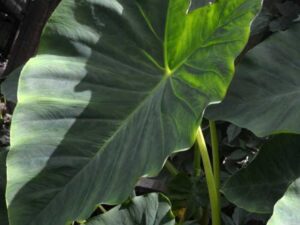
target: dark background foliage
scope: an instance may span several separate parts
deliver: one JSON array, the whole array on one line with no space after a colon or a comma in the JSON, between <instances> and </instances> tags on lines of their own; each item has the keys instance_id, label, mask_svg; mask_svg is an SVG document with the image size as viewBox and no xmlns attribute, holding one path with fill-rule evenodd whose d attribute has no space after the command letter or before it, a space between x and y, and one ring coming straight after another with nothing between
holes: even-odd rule
<instances>
[{"instance_id":1,"label":"dark background foliage","mask_svg":"<svg viewBox=\"0 0 300 225\"><path fill-rule=\"evenodd\" d=\"M1 0L0 3L0 77L2 78L14 69L23 64L33 55L37 47L42 29L48 18L59 2L61 0L39 0L35 1L23 0Z\"/></svg>"}]
</instances>

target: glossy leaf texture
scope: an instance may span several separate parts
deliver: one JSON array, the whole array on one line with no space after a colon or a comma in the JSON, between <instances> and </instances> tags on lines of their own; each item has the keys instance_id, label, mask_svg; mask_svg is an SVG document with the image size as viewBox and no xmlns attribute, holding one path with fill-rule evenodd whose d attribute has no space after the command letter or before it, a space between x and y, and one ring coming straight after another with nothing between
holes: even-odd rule
<instances>
[{"instance_id":1,"label":"glossy leaf texture","mask_svg":"<svg viewBox=\"0 0 300 225\"><path fill-rule=\"evenodd\" d=\"M170 202L163 196L159 194L152 193L145 196L136 197L129 201L121 205L114 208L108 212L102 215L96 217L87 222L86 225L175 225L175 219L171 211Z\"/></svg>"},{"instance_id":2,"label":"glossy leaf texture","mask_svg":"<svg viewBox=\"0 0 300 225\"><path fill-rule=\"evenodd\" d=\"M237 67L236 75L231 84L227 95L222 103L208 107L205 116L210 119L229 121L241 127L247 128L259 136L264 136L276 133L300 133L300 92L299 88L300 84L300 60L299 42L300 36L300 23L297 23L288 30L279 32L273 35L250 51Z\"/></svg>"},{"instance_id":3,"label":"glossy leaf texture","mask_svg":"<svg viewBox=\"0 0 300 225\"><path fill-rule=\"evenodd\" d=\"M279 135L274 137L263 146L256 158L252 161L248 167L242 169L231 177L229 179L222 188L222 191L228 200L240 207L250 212L263 213L272 213L274 205L284 194L290 184L300 177L300 166L299 162L300 158L300 135L287 134L285 135Z\"/></svg>"},{"instance_id":4,"label":"glossy leaf texture","mask_svg":"<svg viewBox=\"0 0 300 225\"><path fill-rule=\"evenodd\" d=\"M7 151L0 149L0 225L8 225L7 206L6 208L5 196L6 178L6 159Z\"/></svg>"},{"instance_id":5,"label":"glossy leaf texture","mask_svg":"<svg viewBox=\"0 0 300 225\"><path fill-rule=\"evenodd\" d=\"M239 54L246 42L249 34L249 25L260 5L260 0L221 0L216 3L188 12L189 0L63 0L49 21L44 31L37 56L29 61L23 69L19 80L18 103L13 116L11 140L11 150L8 156L8 174L7 197L11 225L63 225L67 222L87 219L98 203L118 204L127 198L140 176L154 176L160 171L165 160L171 153L187 149L193 144L197 127L200 123L203 111L209 103L221 100L225 94L233 73L235 57Z\"/></svg>"},{"instance_id":6,"label":"glossy leaf texture","mask_svg":"<svg viewBox=\"0 0 300 225\"><path fill-rule=\"evenodd\" d=\"M274 211L272 216L268 222L267 225L283 225L281 224L290 225L296 225L300 224L300 216L299 212L300 204L300 178L299 178L291 184L282 198L275 204Z\"/></svg>"}]
</instances>

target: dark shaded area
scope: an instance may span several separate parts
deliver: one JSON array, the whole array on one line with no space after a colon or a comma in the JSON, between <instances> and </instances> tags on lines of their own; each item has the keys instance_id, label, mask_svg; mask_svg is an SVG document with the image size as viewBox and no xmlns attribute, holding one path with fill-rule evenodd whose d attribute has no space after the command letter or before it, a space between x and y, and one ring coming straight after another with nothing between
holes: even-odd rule
<instances>
[{"instance_id":1,"label":"dark shaded area","mask_svg":"<svg viewBox=\"0 0 300 225\"><path fill-rule=\"evenodd\" d=\"M264 0L262 9L260 13L252 23L251 34L250 38L244 50L237 59L236 62L237 64L247 52L261 42L274 33L280 31L288 29L297 19L300 14L300 0Z\"/></svg>"},{"instance_id":2,"label":"dark shaded area","mask_svg":"<svg viewBox=\"0 0 300 225\"><path fill-rule=\"evenodd\" d=\"M0 55L1 59L0 60L3 61L7 58L9 51L14 39L15 34L17 30L18 22L15 17L11 16L3 10L0 10L0 32L1 36L0 43Z\"/></svg>"},{"instance_id":3,"label":"dark shaded area","mask_svg":"<svg viewBox=\"0 0 300 225\"><path fill-rule=\"evenodd\" d=\"M4 99L0 99L0 151L5 150L6 147L9 147L9 132L11 120L11 115L7 106L5 103Z\"/></svg>"},{"instance_id":4,"label":"dark shaded area","mask_svg":"<svg viewBox=\"0 0 300 225\"><path fill-rule=\"evenodd\" d=\"M26 6L28 2L28 0L0 0L0 5L2 6L1 8L5 9L6 12L12 15L20 20L22 19L24 10L25 10Z\"/></svg>"},{"instance_id":5,"label":"dark shaded area","mask_svg":"<svg viewBox=\"0 0 300 225\"><path fill-rule=\"evenodd\" d=\"M19 23L19 21L14 14L11 14L7 8L3 5L2 6L0 1L0 75L4 72L6 65L8 56L12 45L13 45L14 39L18 29Z\"/></svg>"},{"instance_id":6,"label":"dark shaded area","mask_svg":"<svg viewBox=\"0 0 300 225\"><path fill-rule=\"evenodd\" d=\"M22 65L31 57L35 54L43 27L49 17L59 2L61 0L38 0L34 1L22 0L1 0L0 3L0 79L2 79L16 68Z\"/></svg>"},{"instance_id":7,"label":"dark shaded area","mask_svg":"<svg viewBox=\"0 0 300 225\"><path fill-rule=\"evenodd\" d=\"M0 0L0 77L4 72L7 64L7 60L9 56L11 49L12 48L22 20L24 17L24 13L26 10L28 0Z\"/></svg>"}]
</instances>

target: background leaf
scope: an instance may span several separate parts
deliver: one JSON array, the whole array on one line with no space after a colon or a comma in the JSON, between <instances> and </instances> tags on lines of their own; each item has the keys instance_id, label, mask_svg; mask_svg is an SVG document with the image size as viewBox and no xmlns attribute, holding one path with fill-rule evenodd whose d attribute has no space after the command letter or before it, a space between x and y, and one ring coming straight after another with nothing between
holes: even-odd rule
<instances>
[{"instance_id":1,"label":"background leaf","mask_svg":"<svg viewBox=\"0 0 300 225\"><path fill-rule=\"evenodd\" d=\"M108 212L102 215L96 217L88 221L86 225L175 225L175 220L173 215L172 215L170 203L167 198L159 194L152 193L145 196L136 197L129 201L123 204L112 209Z\"/></svg>"},{"instance_id":2,"label":"background leaf","mask_svg":"<svg viewBox=\"0 0 300 225\"><path fill-rule=\"evenodd\" d=\"M11 150L8 157L8 174L7 197L11 225L62 225L73 220L83 220L88 218L98 203L117 204L126 199L140 176L155 176L160 170L165 160L171 153L189 148L194 142L196 130L200 123L203 111L210 102L219 101L223 98L232 76L235 58L243 48L249 35L249 24L260 5L260 0L221 0L188 13L189 2L185 0L170 1L164 0L63 0L49 21L44 31L38 55L26 64L20 76L18 95L18 103L13 116L11 142Z\"/></svg>"},{"instance_id":3,"label":"background leaf","mask_svg":"<svg viewBox=\"0 0 300 225\"><path fill-rule=\"evenodd\" d=\"M223 186L222 191L228 200L240 207L245 209L250 212L264 213L268 213L272 212L274 204L281 198L289 185L300 176L300 166L299 162L300 158L300 135L278 135L264 145L257 156L247 168L242 169L231 177L229 179Z\"/></svg>"},{"instance_id":4,"label":"background leaf","mask_svg":"<svg viewBox=\"0 0 300 225\"><path fill-rule=\"evenodd\" d=\"M299 178L293 182L289 187L282 198L275 204L274 210L273 214L271 218L268 222L267 225L283 225L281 224L290 225L296 225L300 224L300 216L299 212L300 204L300 178Z\"/></svg>"},{"instance_id":5,"label":"background leaf","mask_svg":"<svg viewBox=\"0 0 300 225\"><path fill-rule=\"evenodd\" d=\"M238 66L235 77L232 82L225 100L221 104L209 106L206 112L206 117L215 120L226 120L250 130L259 136L265 136L270 134L283 132L300 133L300 93L299 89L300 83L300 78L299 74L300 68L300 63L298 59L300 58L299 46L300 32L300 23L297 23L288 30L276 33L250 51Z\"/></svg>"}]
</instances>

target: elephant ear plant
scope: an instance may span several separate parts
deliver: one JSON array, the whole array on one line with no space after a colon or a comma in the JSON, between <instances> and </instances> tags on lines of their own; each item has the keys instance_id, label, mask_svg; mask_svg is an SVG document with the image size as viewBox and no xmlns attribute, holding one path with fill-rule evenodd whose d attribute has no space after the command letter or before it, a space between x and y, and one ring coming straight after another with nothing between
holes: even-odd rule
<instances>
[{"instance_id":1,"label":"elephant ear plant","mask_svg":"<svg viewBox=\"0 0 300 225\"><path fill-rule=\"evenodd\" d=\"M7 159L7 177L6 200L10 225L63 225L87 219L99 203L118 204L127 199L140 177L157 175L170 154L189 149L197 141L203 161L211 205L213 225L220 225L219 165L215 125L211 120L213 147L213 171L200 125L205 108L210 104L221 101L224 97L234 72L234 60L241 52L247 42L250 31L250 24L261 5L261 0L220 0L191 9L189 0L63 0L45 26L37 55L24 66L18 84L18 103L14 112L11 130L11 147ZM171 211L162 216L169 215L162 220L147 223L137 218L141 215L137 212L129 215L137 216L135 224L174 224ZM89 224L115 224L108 219L106 223L96 219ZM148 206L154 211L152 203L158 207L159 202L153 202ZM126 214L125 212L109 212L113 215ZM169 210L164 200L163 210ZM136 210L134 205L127 210Z\"/></svg>"}]
</instances>

